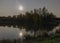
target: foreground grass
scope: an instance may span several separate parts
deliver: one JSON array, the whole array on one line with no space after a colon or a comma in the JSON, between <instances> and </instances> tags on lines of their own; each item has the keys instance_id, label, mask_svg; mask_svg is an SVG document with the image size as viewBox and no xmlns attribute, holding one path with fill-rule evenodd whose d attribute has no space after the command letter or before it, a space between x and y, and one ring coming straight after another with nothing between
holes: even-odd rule
<instances>
[{"instance_id":1,"label":"foreground grass","mask_svg":"<svg viewBox=\"0 0 60 43\"><path fill-rule=\"evenodd\" d=\"M56 38L54 39L49 39L37 40L26 40L25 43L60 43L60 38Z\"/></svg>"},{"instance_id":2,"label":"foreground grass","mask_svg":"<svg viewBox=\"0 0 60 43\"><path fill-rule=\"evenodd\" d=\"M44 38L40 37L42 38L34 39L23 40L23 43L60 43L60 37L54 37L46 38L42 37ZM0 42L2 43L17 43L15 39L14 42L7 40L7 42L5 41ZM18 43L21 43L19 41L21 40L18 41L17 39Z\"/></svg>"}]
</instances>

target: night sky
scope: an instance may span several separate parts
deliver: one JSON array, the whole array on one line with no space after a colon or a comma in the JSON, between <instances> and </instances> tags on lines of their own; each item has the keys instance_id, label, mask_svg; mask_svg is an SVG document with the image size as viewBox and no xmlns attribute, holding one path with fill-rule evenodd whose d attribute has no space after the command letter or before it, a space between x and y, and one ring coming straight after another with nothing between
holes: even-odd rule
<instances>
[{"instance_id":1,"label":"night sky","mask_svg":"<svg viewBox=\"0 0 60 43\"><path fill-rule=\"evenodd\" d=\"M23 12L29 11L34 9L37 8L38 9L39 8L43 8L45 6L49 11L54 13L57 17L60 17L60 0L0 0L0 16L7 16L11 15L9 16L18 15L20 13L18 12L22 13L19 11L18 6L22 5L24 7L24 11Z\"/></svg>"}]
</instances>

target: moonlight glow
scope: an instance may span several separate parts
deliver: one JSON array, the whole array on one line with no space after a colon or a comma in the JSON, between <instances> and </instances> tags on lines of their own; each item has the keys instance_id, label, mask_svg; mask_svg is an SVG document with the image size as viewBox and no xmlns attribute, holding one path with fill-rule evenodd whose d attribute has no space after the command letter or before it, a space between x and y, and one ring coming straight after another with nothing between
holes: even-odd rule
<instances>
[{"instance_id":1,"label":"moonlight glow","mask_svg":"<svg viewBox=\"0 0 60 43\"><path fill-rule=\"evenodd\" d=\"M23 35L23 33L21 32L19 34L21 38Z\"/></svg>"},{"instance_id":2,"label":"moonlight glow","mask_svg":"<svg viewBox=\"0 0 60 43\"><path fill-rule=\"evenodd\" d=\"M21 11L25 10L24 9L23 6L19 6L18 10L19 9Z\"/></svg>"}]
</instances>

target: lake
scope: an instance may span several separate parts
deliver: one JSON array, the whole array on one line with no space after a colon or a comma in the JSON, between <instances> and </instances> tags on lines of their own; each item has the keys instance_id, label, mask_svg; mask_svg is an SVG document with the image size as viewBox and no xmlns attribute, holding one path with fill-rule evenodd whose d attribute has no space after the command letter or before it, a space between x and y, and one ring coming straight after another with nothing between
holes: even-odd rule
<instances>
[{"instance_id":1,"label":"lake","mask_svg":"<svg viewBox=\"0 0 60 43\"><path fill-rule=\"evenodd\" d=\"M14 28L13 26L9 27L5 26L6 27L0 26L0 39L11 39L20 38L19 33L20 35L21 30L23 32L26 30L24 29Z\"/></svg>"}]
</instances>

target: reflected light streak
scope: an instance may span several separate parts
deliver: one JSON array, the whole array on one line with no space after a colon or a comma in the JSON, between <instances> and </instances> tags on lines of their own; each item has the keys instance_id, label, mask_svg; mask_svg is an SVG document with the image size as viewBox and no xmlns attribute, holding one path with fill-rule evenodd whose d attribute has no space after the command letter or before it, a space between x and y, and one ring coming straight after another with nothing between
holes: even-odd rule
<instances>
[{"instance_id":1,"label":"reflected light streak","mask_svg":"<svg viewBox=\"0 0 60 43\"><path fill-rule=\"evenodd\" d=\"M21 31L19 34L20 37L23 37L23 33Z\"/></svg>"}]
</instances>

